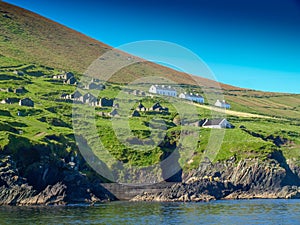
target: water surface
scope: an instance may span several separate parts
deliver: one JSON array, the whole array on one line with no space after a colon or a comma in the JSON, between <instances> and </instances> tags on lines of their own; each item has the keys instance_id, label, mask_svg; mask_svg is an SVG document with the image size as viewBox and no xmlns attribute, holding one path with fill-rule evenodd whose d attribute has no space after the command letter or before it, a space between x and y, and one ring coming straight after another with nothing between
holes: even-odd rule
<instances>
[{"instance_id":1,"label":"water surface","mask_svg":"<svg viewBox=\"0 0 300 225\"><path fill-rule=\"evenodd\" d=\"M36 207L0 207L0 224L11 224L15 225L20 224L98 224L191 224L300 224L300 200L241 200L237 201L215 201L207 203L177 203L119 202L106 203L95 206L76 206Z\"/></svg>"}]
</instances>

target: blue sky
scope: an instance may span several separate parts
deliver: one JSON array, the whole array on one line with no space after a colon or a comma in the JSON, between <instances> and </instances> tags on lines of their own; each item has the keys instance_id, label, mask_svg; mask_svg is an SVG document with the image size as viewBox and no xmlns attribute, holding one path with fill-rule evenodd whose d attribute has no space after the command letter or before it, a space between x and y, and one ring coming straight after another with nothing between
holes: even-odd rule
<instances>
[{"instance_id":1,"label":"blue sky","mask_svg":"<svg viewBox=\"0 0 300 225\"><path fill-rule=\"evenodd\" d=\"M159 40L173 42L189 49L195 53L205 61L215 74L217 81L237 86L269 91L300 93L300 0L294 0L215 0L122 0L100 0L96 1L88 0L83 1L69 0L46 0L42 1L30 0L6 0L6 1L38 13L112 46L116 47L131 42L145 40Z\"/></svg>"}]
</instances>

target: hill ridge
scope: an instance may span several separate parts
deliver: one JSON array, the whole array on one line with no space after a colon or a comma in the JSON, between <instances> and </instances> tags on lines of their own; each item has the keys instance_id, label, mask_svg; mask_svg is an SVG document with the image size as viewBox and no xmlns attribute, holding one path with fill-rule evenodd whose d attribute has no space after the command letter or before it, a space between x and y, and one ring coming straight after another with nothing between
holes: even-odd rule
<instances>
[{"instance_id":1,"label":"hill ridge","mask_svg":"<svg viewBox=\"0 0 300 225\"><path fill-rule=\"evenodd\" d=\"M7 58L11 58L22 63L30 64L31 63L59 69L82 73L88 68L93 61L99 58L99 56L113 48L85 35L35 13L19 7L4 2L0 2L0 61L2 65L1 55ZM295 118L299 117L299 95L293 94L267 92L245 89L223 84L201 77L193 76L150 62L145 62L134 64L122 69L113 76L110 81L117 83L127 83L146 76L154 76L164 77L173 81L178 84L185 84L188 89L192 91L196 88L200 92L208 93L216 91L213 87L220 85L220 87L217 91L221 92L225 99L230 102L234 110L248 113L252 113L270 116ZM13 65L7 64L11 67Z\"/></svg>"},{"instance_id":2,"label":"hill ridge","mask_svg":"<svg viewBox=\"0 0 300 225\"><path fill-rule=\"evenodd\" d=\"M0 37L2 40L0 46L0 54L5 56L23 61L27 63L36 63L60 69L76 71L82 74L92 62L108 51L114 48L107 45L88 36L35 13L14 5L0 1L0 11L2 15L0 18L0 23L3 28L0 32ZM170 68L150 62L145 62L140 65L128 67L116 76L111 81L123 83L129 82L126 78L131 77L134 79L150 75L152 73L160 74L180 84L194 84L198 82L204 86L213 86L220 85L216 82L199 76L192 76L188 74L174 70ZM229 89L242 90L242 88L224 84L220 84L223 89Z\"/></svg>"}]
</instances>

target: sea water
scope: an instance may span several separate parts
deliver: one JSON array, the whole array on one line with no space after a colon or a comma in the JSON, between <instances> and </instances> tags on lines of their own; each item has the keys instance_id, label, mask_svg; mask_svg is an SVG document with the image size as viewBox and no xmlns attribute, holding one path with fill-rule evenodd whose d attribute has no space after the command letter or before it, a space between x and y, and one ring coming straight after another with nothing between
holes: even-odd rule
<instances>
[{"instance_id":1,"label":"sea water","mask_svg":"<svg viewBox=\"0 0 300 225\"><path fill-rule=\"evenodd\" d=\"M15 225L20 224L107 224L206 224L275 224L300 224L300 200L230 200L226 201L214 201L206 203L167 203L145 202L117 202L105 203L93 206L82 205L43 207L10 207L4 206L0 207L0 224L11 224Z\"/></svg>"}]
</instances>

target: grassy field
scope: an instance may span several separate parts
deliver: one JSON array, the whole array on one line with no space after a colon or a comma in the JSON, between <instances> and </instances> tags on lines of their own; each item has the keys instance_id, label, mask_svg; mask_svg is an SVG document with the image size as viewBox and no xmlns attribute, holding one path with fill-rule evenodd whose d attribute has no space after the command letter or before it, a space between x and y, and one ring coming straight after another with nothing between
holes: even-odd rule
<instances>
[{"instance_id":1,"label":"grassy field","mask_svg":"<svg viewBox=\"0 0 300 225\"><path fill-rule=\"evenodd\" d=\"M73 152L79 155L79 150L75 140L72 119L73 110L79 107L80 116L75 131L86 138L87 142L93 153L110 167L114 167L118 160L129 166L137 166L141 167L155 164L162 160L162 156L167 151L174 151L175 146L180 146L179 151L181 156L179 161L185 170L196 168L206 156L213 161L223 161L234 157L238 159L255 158L266 160L275 151L282 151L287 160L300 162L300 134L299 129L300 123L297 109L298 105L293 103L299 101L298 95L287 95L279 94L275 96L253 98L255 102L259 102L263 105L273 103L272 107L280 109L283 104L291 106L279 115L268 114L255 106L252 112L262 114L269 117L262 117L250 114L246 116L237 114L241 111L248 111L248 107L241 102L232 100L232 109L236 114L227 114L227 118L236 128L218 130L187 126L178 126L172 122L180 110L185 110L184 118L192 118L190 102L180 102L180 108L173 99L159 97L143 97L140 101L148 108L157 102L170 109L168 113L148 112L141 112L141 117L130 117L132 111L137 105L139 100L133 100L128 107L121 102L120 95L122 85L107 83L105 91L100 91L98 97L117 98L121 106L118 110L121 116L117 118L98 116L99 112L109 113L112 109L111 107L95 108L84 105L76 105L60 99L60 95L64 93L70 94L77 90L75 86L63 84L52 79L52 76L62 71L33 64L24 64L6 57L0 57L0 78L0 89L24 87L28 91L23 94L16 94L12 92L0 92L0 100L7 98L31 98L35 103L34 107L19 106L18 103L10 104L0 104L0 147L4 152L10 150L22 151L25 146L44 145L58 152ZM195 107L198 120L212 117L209 106ZM126 96L122 94L125 100L137 98L130 95ZM15 75L15 70L24 72L23 76ZM248 97L240 95L236 99L243 99L247 102ZM103 148L110 153L103 155ZM99 93L96 91L91 91L95 95ZM93 125L95 126L95 130L89 128ZM295 114L291 113L296 106ZM17 113L21 111L21 117Z\"/></svg>"}]
</instances>

